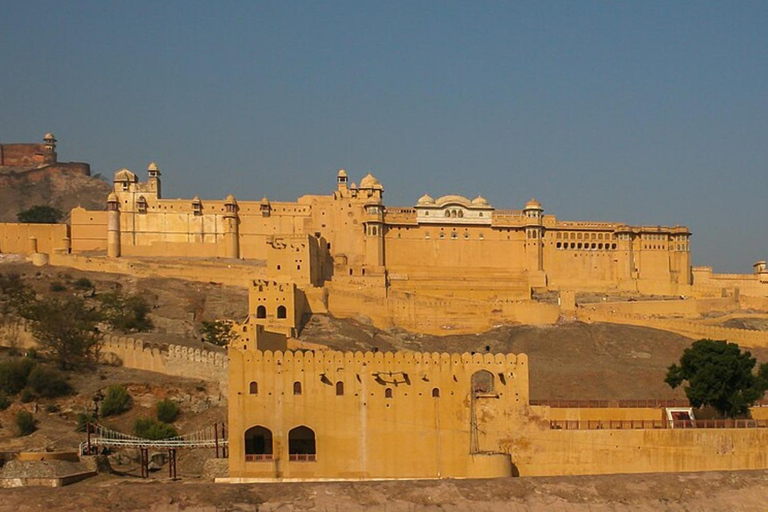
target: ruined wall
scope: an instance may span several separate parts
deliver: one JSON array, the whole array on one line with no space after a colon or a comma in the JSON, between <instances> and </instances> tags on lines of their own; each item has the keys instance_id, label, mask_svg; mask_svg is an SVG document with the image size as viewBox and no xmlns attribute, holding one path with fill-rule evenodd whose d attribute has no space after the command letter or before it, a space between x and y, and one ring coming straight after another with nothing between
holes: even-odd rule
<instances>
[{"instance_id":1,"label":"ruined wall","mask_svg":"<svg viewBox=\"0 0 768 512\"><path fill-rule=\"evenodd\" d=\"M35 166L52 163L56 162L56 152L46 149L46 144L40 143L18 143L16 144L0 144L0 165L5 166Z\"/></svg>"}]
</instances>

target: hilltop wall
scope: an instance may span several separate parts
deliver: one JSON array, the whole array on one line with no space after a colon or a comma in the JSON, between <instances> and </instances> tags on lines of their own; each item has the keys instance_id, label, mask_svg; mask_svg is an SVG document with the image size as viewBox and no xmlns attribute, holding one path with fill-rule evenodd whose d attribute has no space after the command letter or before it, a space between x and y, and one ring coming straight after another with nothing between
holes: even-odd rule
<instances>
[{"instance_id":1,"label":"hilltop wall","mask_svg":"<svg viewBox=\"0 0 768 512\"><path fill-rule=\"evenodd\" d=\"M226 352L220 352L171 344L164 346L126 336L105 335L102 341L100 358L104 363L180 377L200 379L219 383L221 392L226 394L228 358ZM37 343L28 329L21 323L14 327L6 326L0 333L0 346L23 350L36 347Z\"/></svg>"}]
</instances>

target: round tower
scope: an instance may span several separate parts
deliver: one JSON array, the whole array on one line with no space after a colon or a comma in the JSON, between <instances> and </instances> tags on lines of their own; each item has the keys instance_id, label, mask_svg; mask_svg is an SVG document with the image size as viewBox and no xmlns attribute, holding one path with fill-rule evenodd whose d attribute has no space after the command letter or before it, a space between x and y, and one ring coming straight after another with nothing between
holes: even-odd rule
<instances>
[{"instance_id":1,"label":"round tower","mask_svg":"<svg viewBox=\"0 0 768 512\"><path fill-rule=\"evenodd\" d=\"M238 206L234 197L231 193L225 200L224 227L224 236L226 251L225 257L235 259L239 259L239 231Z\"/></svg>"},{"instance_id":2,"label":"round tower","mask_svg":"<svg viewBox=\"0 0 768 512\"><path fill-rule=\"evenodd\" d=\"M120 215L119 206L119 202L116 194L113 192L108 195L107 206L108 225L107 228L107 256L113 258L120 257L121 253Z\"/></svg>"}]
</instances>

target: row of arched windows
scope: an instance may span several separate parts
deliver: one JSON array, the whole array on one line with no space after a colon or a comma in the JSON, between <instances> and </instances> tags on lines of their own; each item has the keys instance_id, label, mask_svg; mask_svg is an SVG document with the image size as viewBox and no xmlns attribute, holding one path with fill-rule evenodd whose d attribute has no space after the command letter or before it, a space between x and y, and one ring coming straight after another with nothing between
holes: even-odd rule
<instances>
[{"instance_id":1,"label":"row of arched windows","mask_svg":"<svg viewBox=\"0 0 768 512\"><path fill-rule=\"evenodd\" d=\"M613 244L607 243L592 243L560 242L556 242L556 249L566 249L589 250L615 250L618 244L612 243Z\"/></svg>"},{"instance_id":2,"label":"row of arched windows","mask_svg":"<svg viewBox=\"0 0 768 512\"><path fill-rule=\"evenodd\" d=\"M263 305L259 305L256 310L256 318L267 318L267 308ZM277 306L276 315L278 319L285 319L287 311L285 306L281 305Z\"/></svg>"},{"instance_id":3,"label":"row of arched windows","mask_svg":"<svg viewBox=\"0 0 768 512\"><path fill-rule=\"evenodd\" d=\"M483 382L480 384L476 384L476 379L473 375L473 391L477 391L477 387L479 386L487 392L493 392L493 376L488 372L484 372L490 375L490 381L487 376L483 376L478 382ZM335 390L336 396L344 396L344 384L342 381L338 381L335 385ZM293 385L293 393L296 397L302 395L302 383L297 381ZM254 395L258 395L258 382L252 381L249 385L249 394ZM436 387L431 390L431 396L435 398L440 398L440 389ZM389 387L385 389L385 398L393 398L393 389ZM475 375L481 374L481 372L477 372Z\"/></svg>"},{"instance_id":4,"label":"row of arched windows","mask_svg":"<svg viewBox=\"0 0 768 512\"><path fill-rule=\"evenodd\" d=\"M269 461L273 460L273 436L271 430L263 426L258 425L250 428L244 433L245 458L247 462ZM310 428L305 426L297 426L289 431L288 438L289 461L316 461L317 451L314 431Z\"/></svg>"}]
</instances>

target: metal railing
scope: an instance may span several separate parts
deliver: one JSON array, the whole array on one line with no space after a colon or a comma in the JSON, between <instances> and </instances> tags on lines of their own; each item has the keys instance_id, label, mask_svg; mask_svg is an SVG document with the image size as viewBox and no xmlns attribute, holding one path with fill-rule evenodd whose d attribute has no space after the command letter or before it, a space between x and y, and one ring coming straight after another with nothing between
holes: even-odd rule
<instances>
[{"instance_id":1,"label":"metal railing","mask_svg":"<svg viewBox=\"0 0 768 512\"><path fill-rule=\"evenodd\" d=\"M591 430L612 429L617 430L650 429L741 429L768 428L768 420L740 419L716 419L712 420L675 420L671 421L651 420L550 420L550 430Z\"/></svg>"}]
</instances>

